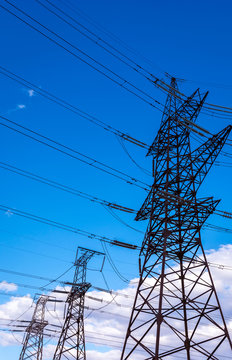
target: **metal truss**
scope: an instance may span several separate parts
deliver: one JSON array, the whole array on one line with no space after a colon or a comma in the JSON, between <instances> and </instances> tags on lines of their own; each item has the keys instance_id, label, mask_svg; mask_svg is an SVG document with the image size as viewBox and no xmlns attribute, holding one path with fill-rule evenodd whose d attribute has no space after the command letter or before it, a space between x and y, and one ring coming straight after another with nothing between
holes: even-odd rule
<instances>
[{"instance_id":1,"label":"metal truss","mask_svg":"<svg viewBox=\"0 0 232 360\"><path fill-rule=\"evenodd\" d=\"M71 290L67 298L67 311L63 327L59 339L53 359L54 360L66 359L71 360L75 359L82 360L86 360L84 325L84 308L85 294L91 286L91 284L86 282L86 276L87 264L94 255L104 255L104 254L96 251L79 247L76 254L75 267L76 267L74 276ZM80 252L82 256L78 257Z\"/></svg>"},{"instance_id":2,"label":"metal truss","mask_svg":"<svg viewBox=\"0 0 232 360\"><path fill-rule=\"evenodd\" d=\"M221 150L231 130L231 125L210 138L195 150L191 152L190 143L190 130L193 126L208 93L201 95L198 89L192 96L183 100L176 94L177 84L173 77L171 83L172 90L168 96L159 131L147 154L153 156L154 164L154 183L148 196L137 215L136 220L148 219L149 223L140 254L140 277L123 348L121 360L141 360L208 359L219 360L226 349L231 351L232 345L202 244L200 230L207 219L214 211L219 201L212 198L197 198L197 192L204 179Z\"/></svg>"},{"instance_id":3,"label":"metal truss","mask_svg":"<svg viewBox=\"0 0 232 360\"><path fill-rule=\"evenodd\" d=\"M43 319L45 319L45 307L49 297L45 295L41 295L38 299L33 315L32 319L29 325L26 330L26 335L23 343L23 347L20 355L19 360L24 360L28 359L37 360L42 360L43 342L43 333L45 326L49 323Z\"/></svg>"}]
</instances>

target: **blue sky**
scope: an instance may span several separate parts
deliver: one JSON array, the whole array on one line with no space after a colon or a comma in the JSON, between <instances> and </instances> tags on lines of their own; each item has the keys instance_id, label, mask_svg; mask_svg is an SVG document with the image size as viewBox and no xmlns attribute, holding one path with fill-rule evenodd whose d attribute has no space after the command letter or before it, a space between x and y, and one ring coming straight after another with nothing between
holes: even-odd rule
<instances>
[{"instance_id":1,"label":"blue sky","mask_svg":"<svg viewBox=\"0 0 232 360\"><path fill-rule=\"evenodd\" d=\"M232 84L231 61L231 14L232 6L230 1L150 1L142 2L137 0L117 1L79 1L71 0L76 12L69 13L157 76L164 78L164 71L181 79L180 86L188 95L198 87L209 92L208 102L231 107ZM107 123L149 144L153 141L159 127L161 113L121 88L23 24L0 8L1 44L1 56L0 65L77 106ZM70 146L113 167L151 184L152 179L133 164L124 151L116 137L38 95L29 93L28 89L0 75L1 97L1 113L10 119ZM146 195L144 191L54 151L1 127L0 144L1 161L73 187L88 193L138 210ZM54 278L67 269L73 262L77 245L103 251L99 242L2 212L0 216L0 268L9 269ZM106 209L101 206L0 169L1 183L1 204L45 217L101 235L137 244L141 243L143 235L130 229L112 217ZM12 2L116 72L146 91L163 104L166 96L144 79L50 14L34 0ZM231 197L230 186L231 168L214 166L199 194L222 199L219 209L231 211ZM130 279L138 276L137 261L138 253L109 246L110 254L123 275ZM203 238L205 249L217 249L222 244L230 244L232 235L205 231ZM214 133L228 125L231 120L214 118L203 114L198 119L200 124ZM145 158L145 151L130 144L126 144L129 153L144 169L151 170L151 158ZM43 282L1 273L0 281L11 282L42 286ZM119 289L125 286L106 262L105 273L110 288ZM0 353L6 360L18 357L20 347L0 347ZM146 223L136 223L131 214L117 213L122 220L142 231L146 228ZM97 272L89 271L89 281L98 286L106 286ZM133 49L133 53L104 33L101 28L112 33ZM213 215L209 222L230 227L230 222ZM37 291L18 287L17 294L22 296L29 293L33 296ZM0 295L0 305L10 299ZM61 0L55 3L70 12ZM97 269L99 264L93 261L90 267ZM1 0L0 4L10 8L5 1ZM72 272L66 275L71 279ZM221 161L229 161L221 157Z\"/></svg>"}]
</instances>

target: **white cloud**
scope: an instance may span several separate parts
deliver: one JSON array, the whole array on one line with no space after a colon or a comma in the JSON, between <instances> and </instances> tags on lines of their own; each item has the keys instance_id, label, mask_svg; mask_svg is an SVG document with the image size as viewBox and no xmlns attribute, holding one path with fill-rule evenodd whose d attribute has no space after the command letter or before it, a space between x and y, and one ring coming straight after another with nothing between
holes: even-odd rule
<instances>
[{"instance_id":1,"label":"white cloud","mask_svg":"<svg viewBox=\"0 0 232 360\"><path fill-rule=\"evenodd\" d=\"M10 318L13 320L19 318L25 320L30 320L32 316L33 311L32 304L32 299L29 295L21 297L16 297L12 296L5 304L0 304L0 327L5 318L8 323ZM0 331L0 345L5 347L8 346L21 345L23 338L24 333L13 333ZM11 326L15 322L10 322Z\"/></svg>"},{"instance_id":2,"label":"white cloud","mask_svg":"<svg viewBox=\"0 0 232 360\"><path fill-rule=\"evenodd\" d=\"M128 324L138 279L133 279L127 287L118 290L119 295L112 294L97 290L89 291L85 300L85 327L87 354L87 360L106 360L104 359L117 360L120 358L121 350ZM232 331L232 305L231 301L232 291L232 280L231 271L221 269L212 267L212 272L214 281L219 297L229 330ZM12 297L6 304L0 305L0 318L10 318L15 319L25 311L32 303L32 298L28 297ZM207 256L208 262L213 263L221 263L231 266L232 250L232 245L225 245L216 250L209 250ZM62 325L63 321L64 307L64 303L55 303L49 302L46 307L50 310L46 314L46 318L51 324ZM50 360L53 356L58 338L56 337L52 343L44 347L44 360ZM199 326L199 336L213 334L215 330L215 328L202 322ZM15 341L12 337L0 332L0 344L14 345ZM166 347L170 345L170 339L167 335L169 331L165 330L162 334L162 346ZM22 316L22 319L30 320L34 309L34 306ZM220 350L219 354L230 355L230 351L223 346ZM155 334L146 338L146 342L155 343ZM132 360L143 360L144 356L139 352ZM66 295L57 293L57 297L62 300L66 300ZM57 287L58 290L63 290L63 287ZM147 280L151 286L152 282L148 280ZM91 311L93 307L96 311Z\"/></svg>"},{"instance_id":3,"label":"white cloud","mask_svg":"<svg viewBox=\"0 0 232 360\"><path fill-rule=\"evenodd\" d=\"M0 290L7 292L7 293L10 292L16 291L18 289L17 285L16 285L13 283L9 283L5 281L1 281L3 282L0 282Z\"/></svg>"},{"instance_id":4,"label":"white cloud","mask_svg":"<svg viewBox=\"0 0 232 360\"><path fill-rule=\"evenodd\" d=\"M17 107L19 109L25 109L26 107L26 105L22 104L18 104Z\"/></svg>"},{"instance_id":5,"label":"white cloud","mask_svg":"<svg viewBox=\"0 0 232 360\"><path fill-rule=\"evenodd\" d=\"M0 307L0 318L3 319L15 319L17 318L25 312L25 313L22 317L22 319L27 320L31 319L32 314L33 310L32 305L33 302L31 297L29 296L31 295L27 295L22 297L18 297L12 296L5 304L1 304Z\"/></svg>"},{"instance_id":6,"label":"white cloud","mask_svg":"<svg viewBox=\"0 0 232 360\"><path fill-rule=\"evenodd\" d=\"M14 214L13 213L11 210L7 210L5 213L5 215L8 215L6 216L10 217Z\"/></svg>"},{"instance_id":7,"label":"white cloud","mask_svg":"<svg viewBox=\"0 0 232 360\"><path fill-rule=\"evenodd\" d=\"M87 350L86 355L88 360L103 360L107 359L114 360L118 360L120 359L121 351L119 350L112 350L104 352L101 352L93 350ZM137 360L136 358L135 360Z\"/></svg>"},{"instance_id":8,"label":"white cloud","mask_svg":"<svg viewBox=\"0 0 232 360\"><path fill-rule=\"evenodd\" d=\"M27 89L27 92L29 96L29 97L33 97L35 95L35 91L33 89L29 89L28 91Z\"/></svg>"},{"instance_id":9,"label":"white cloud","mask_svg":"<svg viewBox=\"0 0 232 360\"><path fill-rule=\"evenodd\" d=\"M45 346L44 345L43 352L43 359L46 360L51 360L53 357L56 347L55 345L49 344Z\"/></svg>"},{"instance_id":10,"label":"white cloud","mask_svg":"<svg viewBox=\"0 0 232 360\"><path fill-rule=\"evenodd\" d=\"M120 359L121 351L119 350L98 351L96 351L98 350L86 350L87 360L103 360L107 359L114 360L118 360ZM56 345L49 344L44 347L43 355L43 359L46 360L50 360L53 358L56 347ZM144 360L138 357L135 357L134 360Z\"/></svg>"},{"instance_id":11,"label":"white cloud","mask_svg":"<svg viewBox=\"0 0 232 360\"><path fill-rule=\"evenodd\" d=\"M0 331L0 345L5 347L8 346L17 345L21 345L23 339L23 335L19 334L16 335L11 333Z\"/></svg>"}]
</instances>

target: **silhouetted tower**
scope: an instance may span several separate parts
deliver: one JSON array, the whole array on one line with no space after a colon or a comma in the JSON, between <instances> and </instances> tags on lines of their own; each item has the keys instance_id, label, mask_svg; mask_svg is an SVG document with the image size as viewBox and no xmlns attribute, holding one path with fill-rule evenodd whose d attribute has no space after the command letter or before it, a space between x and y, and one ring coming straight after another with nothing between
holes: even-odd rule
<instances>
[{"instance_id":1,"label":"silhouetted tower","mask_svg":"<svg viewBox=\"0 0 232 360\"><path fill-rule=\"evenodd\" d=\"M84 326L84 308L85 294L91 286L91 284L86 282L86 273L88 261L95 255L104 255L104 254L96 251L79 247L77 251L75 263L75 272L71 290L66 301L68 305L67 311L63 327L61 333L53 359L56 360L65 359L72 360L70 359L86 360ZM77 256L81 253L80 257Z\"/></svg>"},{"instance_id":2,"label":"silhouetted tower","mask_svg":"<svg viewBox=\"0 0 232 360\"><path fill-rule=\"evenodd\" d=\"M38 299L36 305L31 322L30 323L26 330L26 335L23 343L23 347L20 355L19 360L24 360L28 359L37 360L42 360L43 342L43 333L45 326L49 323L45 319L45 307L49 297L45 295L41 295Z\"/></svg>"},{"instance_id":3,"label":"silhouetted tower","mask_svg":"<svg viewBox=\"0 0 232 360\"><path fill-rule=\"evenodd\" d=\"M211 197L205 198L196 198L197 192L205 177L221 150L231 130L230 125L216 135L211 137L194 151L190 150L190 128L200 131L194 123L208 94L201 95L198 89L189 97L182 100L178 90L176 80L172 77L171 84L172 88L167 99L160 128L156 137L148 152L153 158L154 164L153 169L154 183L147 198L136 216L136 220L148 219L149 223L140 254L140 278L122 353L121 360L133 360L138 358L142 360L205 359L221 359L226 350L231 351L231 342L202 245L200 231L207 218L212 214L219 202Z\"/></svg>"}]
</instances>

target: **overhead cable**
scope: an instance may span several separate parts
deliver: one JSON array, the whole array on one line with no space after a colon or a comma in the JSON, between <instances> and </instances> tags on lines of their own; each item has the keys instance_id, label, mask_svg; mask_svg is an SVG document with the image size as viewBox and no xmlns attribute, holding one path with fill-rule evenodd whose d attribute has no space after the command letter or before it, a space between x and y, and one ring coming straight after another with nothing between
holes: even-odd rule
<instances>
[{"instance_id":1,"label":"overhead cable","mask_svg":"<svg viewBox=\"0 0 232 360\"><path fill-rule=\"evenodd\" d=\"M153 104L156 103L161 106L164 106L160 102L153 98L153 97L119 75L106 66L102 64L98 61L79 48L68 41L58 34L39 22L34 18L18 7L7 0L4 0L6 3L31 20L54 36L55 36L69 46L73 48L78 51L81 55L87 57L88 61L75 53L48 35L44 33L40 30L7 8L2 5L0 7L17 18L18 19L51 41L77 58L109 79L125 89L150 105L162 112L162 109ZM152 82L155 84L158 80L163 82L159 79ZM167 87L171 87L164 82L163 83ZM217 105L209 104L211 106L217 107ZM92 61L96 66L88 62ZM108 70L109 74L103 72ZM100 65L100 68L95 67ZM129 86L133 89L131 89L126 86ZM168 91L164 88L162 88L166 91ZM140 93L136 93L137 90ZM178 96L175 93L174 96ZM225 106L220 108L226 108ZM116 78L111 77L115 76Z\"/></svg>"},{"instance_id":2,"label":"overhead cable","mask_svg":"<svg viewBox=\"0 0 232 360\"><path fill-rule=\"evenodd\" d=\"M124 181L129 184L134 185L144 190L148 191L148 185L144 182L137 179L123 172L101 162L78 151L70 147L50 138L39 133L5 117L0 115L0 119L12 125L8 125L3 122L0 122L0 125L20 134L32 140L44 145L65 155L104 172L109 174Z\"/></svg>"},{"instance_id":3,"label":"overhead cable","mask_svg":"<svg viewBox=\"0 0 232 360\"><path fill-rule=\"evenodd\" d=\"M4 6L0 4L0 7L37 32L73 56L101 74L140 99L151 106L161 111L163 111L158 107L163 105L160 102L147 93L131 83L121 76L117 74L108 67L102 64L98 61L76 46L71 43L55 32L50 29L18 7L7 0L3 0L9 5L32 21L38 26L39 25L43 29L57 38L59 40L56 40L42 31L37 28L33 25L9 9ZM76 50L80 55L77 54L65 46L68 46ZM62 44L58 41L62 41L65 45ZM80 56L86 56L84 58Z\"/></svg>"},{"instance_id":4,"label":"overhead cable","mask_svg":"<svg viewBox=\"0 0 232 360\"><path fill-rule=\"evenodd\" d=\"M128 134L117 129L97 118L93 116L82 110L76 106L57 96L46 90L36 85L22 77L16 74L2 66L0 66L0 74L26 87L30 90L31 88L36 93L44 97L48 100L53 102L67 110L68 110L86 120L102 128L107 131L112 133L119 137L123 138L123 139L143 148L149 149L149 145L148 145L141 141L133 137Z\"/></svg>"},{"instance_id":5,"label":"overhead cable","mask_svg":"<svg viewBox=\"0 0 232 360\"><path fill-rule=\"evenodd\" d=\"M131 213L135 214L136 210L111 202L101 199L97 197L81 191L74 188L49 179L28 171L19 168L9 164L10 163L1 162L0 160L0 168L36 181L50 186L55 188L83 198L107 207L117 210L129 213Z\"/></svg>"},{"instance_id":6,"label":"overhead cable","mask_svg":"<svg viewBox=\"0 0 232 360\"><path fill-rule=\"evenodd\" d=\"M98 235L69 225L66 225L62 223L42 217L26 212L13 208L4 205L0 205L0 210L5 212L9 211L13 214L22 217L38 222L52 226L57 228L84 236L90 239L94 239L117 246L121 247L120 242L116 242L116 240L108 237ZM125 243L128 247L129 248L135 250L140 249L137 245Z\"/></svg>"},{"instance_id":7,"label":"overhead cable","mask_svg":"<svg viewBox=\"0 0 232 360\"><path fill-rule=\"evenodd\" d=\"M102 38L97 35L92 31L78 21L73 17L68 14L59 7L48 0L43 0L48 4L58 11L67 18L71 20L80 27L88 33L86 33L78 28L69 21L68 21L62 16L58 14L58 13L47 6L40 0L34 0L38 3L45 8L51 13L67 24L74 29L103 49L123 63L143 76L147 79L151 81L150 75L154 79L153 81L155 85L159 87L167 93L169 89L172 90L171 86L167 84L142 66L138 64L132 59L106 41ZM219 111L224 111L232 114L232 108L227 107L208 103L202 107L210 110ZM182 96L186 96L184 94L179 92L176 88L174 95L180 99L180 96L175 94L177 93ZM111 50L106 47L107 45ZM164 85L162 87L160 83Z\"/></svg>"}]
</instances>

